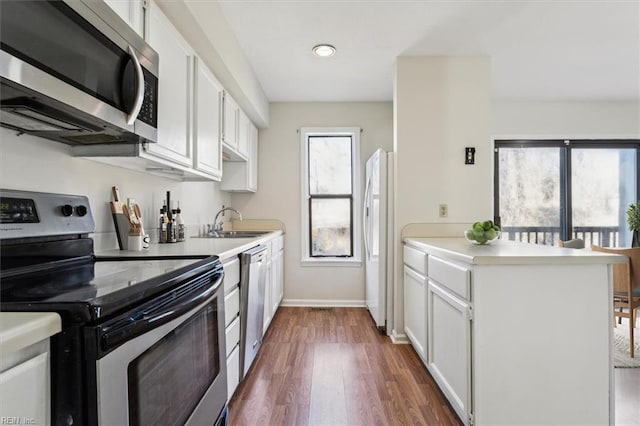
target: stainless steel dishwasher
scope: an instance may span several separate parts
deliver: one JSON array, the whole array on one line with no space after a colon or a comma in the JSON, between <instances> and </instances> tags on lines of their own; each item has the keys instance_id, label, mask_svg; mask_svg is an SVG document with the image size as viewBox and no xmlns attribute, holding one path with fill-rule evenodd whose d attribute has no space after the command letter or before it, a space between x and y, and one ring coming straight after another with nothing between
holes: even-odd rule
<instances>
[{"instance_id":1,"label":"stainless steel dishwasher","mask_svg":"<svg viewBox=\"0 0 640 426\"><path fill-rule=\"evenodd\" d=\"M241 265L240 282L241 314L241 328L240 349L241 353L240 372L242 381L251 366L261 346L263 333L263 323L266 271L267 246L259 245L244 252L240 255Z\"/></svg>"}]
</instances>

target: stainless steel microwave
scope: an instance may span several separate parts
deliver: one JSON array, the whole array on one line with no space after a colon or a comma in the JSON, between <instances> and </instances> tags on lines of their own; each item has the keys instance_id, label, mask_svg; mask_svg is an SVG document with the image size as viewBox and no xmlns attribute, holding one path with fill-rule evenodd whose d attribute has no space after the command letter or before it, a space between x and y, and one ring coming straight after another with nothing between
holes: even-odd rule
<instances>
[{"instance_id":1,"label":"stainless steel microwave","mask_svg":"<svg viewBox=\"0 0 640 426\"><path fill-rule=\"evenodd\" d=\"M102 0L23 0L19 1L0 1L0 125L22 132L73 145L156 142L159 61L158 54Z\"/></svg>"}]
</instances>

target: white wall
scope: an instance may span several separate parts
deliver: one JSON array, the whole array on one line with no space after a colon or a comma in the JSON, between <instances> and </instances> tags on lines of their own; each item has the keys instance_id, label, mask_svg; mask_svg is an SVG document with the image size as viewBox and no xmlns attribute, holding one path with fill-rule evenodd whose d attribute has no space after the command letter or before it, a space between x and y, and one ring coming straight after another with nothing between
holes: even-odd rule
<instances>
[{"instance_id":1,"label":"white wall","mask_svg":"<svg viewBox=\"0 0 640 426\"><path fill-rule=\"evenodd\" d=\"M519 101L493 101L493 125L492 133L496 138L513 136L549 138L604 138L609 137L630 138L640 138L640 101L577 101L553 102L531 101L527 102Z\"/></svg>"},{"instance_id":2,"label":"white wall","mask_svg":"<svg viewBox=\"0 0 640 426\"><path fill-rule=\"evenodd\" d=\"M397 57L394 87L394 149L396 157L395 178L395 235L400 237L403 226L415 222L471 222L492 217L492 158L490 76L490 61L488 57ZM397 237L395 249L394 335L404 334L403 307L402 262L401 240ZM464 165L465 147L476 147L476 165ZM438 218L438 204L448 204L449 214L447 218Z\"/></svg>"},{"instance_id":3,"label":"white wall","mask_svg":"<svg viewBox=\"0 0 640 426\"><path fill-rule=\"evenodd\" d=\"M181 182L111 166L85 159L72 157L69 146L29 135L15 136L15 132L0 127L0 188L88 195L96 224L96 237L100 237L108 247L117 248L114 227L109 206L111 198L111 186L119 186L121 197L134 197L141 207L146 223L144 227L148 230L154 225L166 195L166 191L170 189L172 200L179 201L183 218L190 234L197 229L199 224L213 223L213 217L222 204L229 205L230 199L228 193L219 191L219 184L212 182Z\"/></svg>"},{"instance_id":4,"label":"white wall","mask_svg":"<svg viewBox=\"0 0 640 426\"><path fill-rule=\"evenodd\" d=\"M285 302L297 303L337 305L342 304L362 305L364 300L364 267L331 267L301 266L301 191L300 136L297 130L302 127L343 126L356 126L364 129L361 138L362 179L364 179L364 163L377 148L392 150L392 102L376 103L272 103L270 109L270 127L259 131L259 169L258 192L254 194L233 194L231 198L233 207L237 208L248 218L280 219L286 225L285 244Z\"/></svg>"}]
</instances>

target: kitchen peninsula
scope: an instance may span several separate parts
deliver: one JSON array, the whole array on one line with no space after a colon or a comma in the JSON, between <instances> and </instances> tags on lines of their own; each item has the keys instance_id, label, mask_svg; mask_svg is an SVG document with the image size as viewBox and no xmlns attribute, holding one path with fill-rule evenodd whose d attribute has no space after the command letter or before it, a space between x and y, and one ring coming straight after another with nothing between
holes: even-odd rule
<instances>
[{"instance_id":1,"label":"kitchen peninsula","mask_svg":"<svg viewBox=\"0 0 640 426\"><path fill-rule=\"evenodd\" d=\"M414 347L461 419L467 424L614 424L614 395L612 353L612 299L611 264L626 262L623 256L604 256L595 252L498 240L488 245L474 245L462 238L404 238L404 255L405 331Z\"/></svg>"}]
</instances>

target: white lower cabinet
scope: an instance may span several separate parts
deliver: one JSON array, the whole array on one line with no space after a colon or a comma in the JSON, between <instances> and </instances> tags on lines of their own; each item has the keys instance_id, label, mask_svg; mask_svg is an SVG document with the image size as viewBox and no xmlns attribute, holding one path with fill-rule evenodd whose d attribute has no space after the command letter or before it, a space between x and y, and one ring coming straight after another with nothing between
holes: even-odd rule
<instances>
[{"instance_id":1,"label":"white lower cabinet","mask_svg":"<svg viewBox=\"0 0 640 426\"><path fill-rule=\"evenodd\" d=\"M227 382L228 400L230 400L234 393L239 383L240 377L240 349L238 344L227 358L226 362L227 366Z\"/></svg>"},{"instance_id":2,"label":"white lower cabinet","mask_svg":"<svg viewBox=\"0 0 640 426\"><path fill-rule=\"evenodd\" d=\"M406 265L404 267L404 317L405 331L414 348L423 361L426 359L427 341L427 328L426 319L427 315L426 308L426 298L427 278Z\"/></svg>"},{"instance_id":3,"label":"white lower cabinet","mask_svg":"<svg viewBox=\"0 0 640 426\"><path fill-rule=\"evenodd\" d=\"M43 425L50 424L49 366L49 352L45 352L18 364L0 373L0 409L2 424L38 424Z\"/></svg>"},{"instance_id":4,"label":"white lower cabinet","mask_svg":"<svg viewBox=\"0 0 640 426\"><path fill-rule=\"evenodd\" d=\"M239 383L240 375L240 348L239 350L241 322L240 311L240 291L239 287L240 277L240 263L238 257L233 257L223 262L223 266L225 275L224 279L225 323L225 335L227 374L227 386L228 390L227 399L230 400L234 393Z\"/></svg>"},{"instance_id":5,"label":"white lower cabinet","mask_svg":"<svg viewBox=\"0 0 640 426\"><path fill-rule=\"evenodd\" d=\"M284 288L284 239L283 235L279 235L267 243L270 253L267 259L266 266L265 298L263 324L263 332L266 332L278 309L283 298Z\"/></svg>"},{"instance_id":6,"label":"white lower cabinet","mask_svg":"<svg viewBox=\"0 0 640 426\"><path fill-rule=\"evenodd\" d=\"M489 425L614 424L614 377L611 356L612 318L610 265L595 258L585 260L566 255L557 248L501 241L493 246L473 246L459 238L409 239L404 248L404 285L405 331L411 343L422 358L427 369L464 424L469 425ZM571 333L553 315L562 311L566 318L580 318L580 326ZM576 294L580 294L580 304L566 304Z\"/></svg>"},{"instance_id":7,"label":"white lower cabinet","mask_svg":"<svg viewBox=\"0 0 640 426\"><path fill-rule=\"evenodd\" d=\"M428 343L426 362L427 367L456 412L463 419L469 419L471 412L471 312L470 304L455 295L434 281L429 280L427 290L426 320Z\"/></svg>"},{"instance_id":8,"label":"white lower cabinet","mask_svg":"<svg viewBox=\"0 0 640 426\"><path fill-rule=\"evenodd\" d=\"M271 254L269 254L267 258L266 265L266 276L264 296L263 324L263 335L265 334L271 322L273 313L272 308L272 263Z\"/></svg>"}]
</instances>

